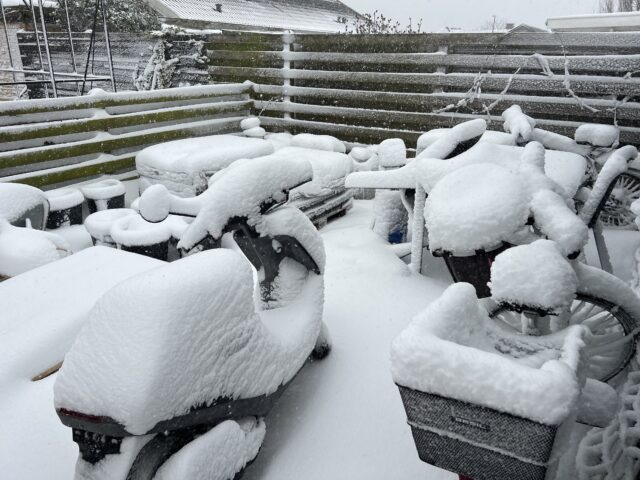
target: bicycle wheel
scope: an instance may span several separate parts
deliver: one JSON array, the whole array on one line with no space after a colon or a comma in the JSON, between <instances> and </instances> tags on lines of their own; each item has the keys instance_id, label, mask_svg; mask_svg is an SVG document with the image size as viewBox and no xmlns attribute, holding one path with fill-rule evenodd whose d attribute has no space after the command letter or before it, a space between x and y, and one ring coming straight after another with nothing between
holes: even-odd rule
<instances>
[{"instance_id":1,"label":"bicycle wheel","mask_svg":"<svg viewBox=\"0 0 640 480\"><path fill-rule=\"evenodd\" d=\"M636 326L636 320L624 308L607 300L583 293L578 293L564 320L570 325L585 325L591 330L592 338L588 350L587 369L586 376L605 382L612 379L628 365L632 358L635 351L636 341L635 336L631 335ZM518 312L508 306L499 306L489 313L490 317L512 328L522 331L522 325L532 325L553 322L553 317L541 317L534 313L524 311ZM551 329L547 326L542 328L547 331Z\"/></svg>"},{"instance_id":2,"label":"bicycle wheel","mask_svg":"<svg viewBox=\"0 0 640 480\"><path fill-rule=\"evenodd\" d=\"M640 198L640 174L630 171L628 171L619 177L600 214L599 218L605 227L610 228L616 228L631 229L635 228L635 215L631 212L630 207L631 203Z\"/></svg>"}]
</instances>

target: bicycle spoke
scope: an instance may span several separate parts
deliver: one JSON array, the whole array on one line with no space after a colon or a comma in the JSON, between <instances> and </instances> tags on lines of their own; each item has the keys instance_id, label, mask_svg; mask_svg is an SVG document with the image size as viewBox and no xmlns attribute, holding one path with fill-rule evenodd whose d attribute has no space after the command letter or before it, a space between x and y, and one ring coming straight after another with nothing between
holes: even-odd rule
<instances>
[{"instance_id":1,"label":"bicycle spoke","mask_svg":"<svg viewBox=\"0 0 640 480\"><path fill-rule=\"evenodd\" d=\"M593 304L588 304L585 302L581 302L581 307L579 311L575 309L572 313L571 322L572 325L582 324L586 319L590 317L594 309L600 308Z\"/></svg>"},{"instance_id":2,"label":"bicycle spoke","mask_svg":"<svg viewBox=\"0 0 640 480\"><path fill-rule=\"evenodd\" d=\"M587 326L594 334L598 331L606 331L607 328L617 325L617 319L607 311L601 311L596 314L584 320L581 324Z\"/></svg>"}]
</instances>

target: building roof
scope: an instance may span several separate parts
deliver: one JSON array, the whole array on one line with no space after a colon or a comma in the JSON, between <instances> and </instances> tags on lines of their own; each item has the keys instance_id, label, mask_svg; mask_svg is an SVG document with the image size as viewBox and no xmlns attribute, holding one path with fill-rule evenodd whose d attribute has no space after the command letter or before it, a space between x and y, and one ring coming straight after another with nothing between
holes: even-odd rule
<instances>
[{"instance_id":1,"label":"building roof","mask_svg":"<svg viewBox=\"0 0 640 480\"><path fill-rule=\"evenodd\" d=\"M596 14L579 15L562 17L549 18L546 23L548 28L555 32L572 31L598 31L602 32L615 31L640 31L640 12L636 11L634 12L627 12Z\"/></svg>"},{"instance_id":2,"label":"building roof","mask_svg":"<svg viewBox=\"0 0 640 480\"><path fill-rule=\"evenodd\" d=\"M175 23L181 26L194 26L223 29L256 30L289 30L301 32L341 32L357 18L358 13L338 0L147 0L150 6L166 18L168 23Z\"/></svg>"}]
</instances>

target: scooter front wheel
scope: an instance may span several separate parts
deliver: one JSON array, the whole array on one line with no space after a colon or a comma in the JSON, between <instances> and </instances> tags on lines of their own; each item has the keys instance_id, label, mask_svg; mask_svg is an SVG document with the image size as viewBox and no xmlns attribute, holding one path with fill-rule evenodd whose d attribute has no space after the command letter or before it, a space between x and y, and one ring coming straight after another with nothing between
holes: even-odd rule
<instances>
[{"instance_id":1,"label":"scooter front wheel","mask_svg":"<svg viewBox=\"0 0 640 480\"><path fill-rule=\"evenodd\" d=\"M225 421L214 426L203 425L175 431L159 433L141 448L131 466L127 475L126 480L168 480L178 478L193 480L235 480L241 476L246 466L252 462L258 454L266 432L265 424L262 418L248 417L242 419Z\"/></svg>"},{"instance_id":2,"label":"scooter front wheel","mask_svg":"<svg viewBox=\"0 0 640 480\"><path fill-rule=\"evenodd\" d=\"M635 333L636 321L632 315L622 306L611 301L588 294L578 293L565 319L569 325L583 325L589 328L591 335L591 339L588 350L587 368L586 375L591 378L606 382L618 375L630 362L635 351L636 341ZM541 317L535 313L525 311L517 312L507 306L501 306L489 313L493 319L512 328L522 331L523 325L528 325L535 328L545 321L552 322L554 318Z\"/></svg>"}]
</instances>

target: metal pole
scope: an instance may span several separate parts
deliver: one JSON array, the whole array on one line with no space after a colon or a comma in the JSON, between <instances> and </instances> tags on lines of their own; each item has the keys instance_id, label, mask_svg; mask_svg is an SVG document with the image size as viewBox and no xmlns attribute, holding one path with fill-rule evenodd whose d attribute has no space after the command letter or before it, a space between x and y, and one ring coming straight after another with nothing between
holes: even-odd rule
<instances>
[{"instance_id":1,"label":"metal pole","mask_svg":"<svg viewBox=\"0 0 640 480\"><path fill-rule=\"evenodd\" d=\"M70 18L69 16L67 0L64 0L64 6L66 18L67 26L67 30L70 48L71 59L72 61L73 73L77 73L77 69L76 60L73 42L71 29ZM77 90L78 96L80 93L80 87L77 83Z\"/></svg>"},{"instance_id":2,"label":"metal pole","mask_svg":"<svg viewBox=\"0 0 640 480\"><path fill-rule=\"evenodd\" d=\"M11 48L5 14L4 7L2 0L0 0L0 9L2 13L2 17L6 41L9 60L11 68L12 69L14 68L13 57L11 52ZM15 84L16 78L15 72L12 72L12 77ZM15 92L17 98L19 90L16 84Z\"/></svg>"},{"instance_id":3,"label":"metal pole","mask_svg":"<svg viewBox=\"0 0 640 480\"><path fill-rule=\"evenodd\" d=\"M45 21L43 6L43 0L39 0L38 4L39 4L40 19L41 21L43 31L43 35L48 64L49 64L49 71L51 82L54 98L58 98L57 92L57 88L54 75L54 69L52 61L50 52L48 36Z\"/></svg>"},{"instance_id":4,"label":"metal pole","mask_svg":"<svg viewBox=\"0 0 640 480\"><path fill-rule=\"evenodd\" d=\"M102 8L103 23L105 38L106 47L111 78L112 87L113 93L117 92L113 63L110 45L110 41L107 22L107 0L100 0Z\"/></svg>"},{"instance_id":5,"label":"metal pole","mask_svg":"<svg viewBox=\"0 0 640 480\"><path fill-rule=\"evenodd\" d=\"M90 40L87 53L87 59L85 64L84 75L84 79L81 90L81 95L83 95L86 84L86 80L88 72L89 64L90 59L91 61L92 52L94 51L95 33L99 6L100 4L98 0L96 0L92 26ZM93 76L93 70L92 73Z\"/></svg>"},{"instance_id":6,"label":"metal pole","mask_svg":"<svg viewBox=\"0 0 640 480\"><path fill-rule=\"evenodd\" d=\"M424 212L426 201L426 191L419 182L416 182L416 187L414 201L413 224L411 250L411 262L410 267L413 272L421 273L422 266L424 233L424 223L425 221Z\"/></svg>"},{"instance_id":7,"label":"metal pole","mask_svg":"<svg viewBox=\"0 0 640 480\"><path fill-rule=\"evenodd\" d=\"M44 71L44 64L42 56L41 47L39 36L39 32L37 28L36 16L34 7L33 0L30 0L30 4L32 15L32 21L38 53L39 60L40 66L40 70ZM48 87L45 83L44 86L45 97L49 99ZM44 72L41 76L41 80L45 80Z\"/></svg>"}]
</instances>

